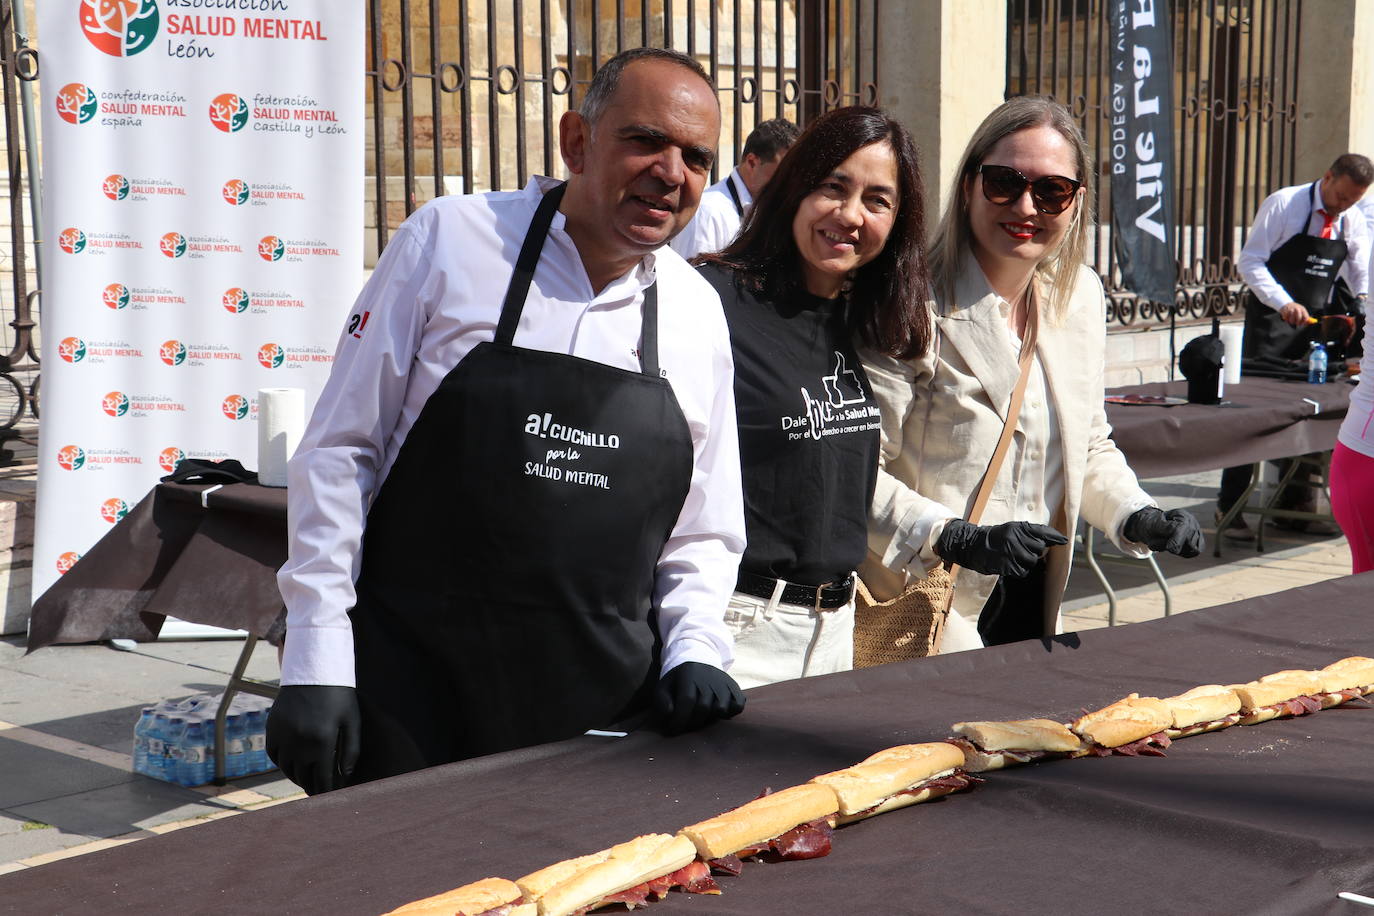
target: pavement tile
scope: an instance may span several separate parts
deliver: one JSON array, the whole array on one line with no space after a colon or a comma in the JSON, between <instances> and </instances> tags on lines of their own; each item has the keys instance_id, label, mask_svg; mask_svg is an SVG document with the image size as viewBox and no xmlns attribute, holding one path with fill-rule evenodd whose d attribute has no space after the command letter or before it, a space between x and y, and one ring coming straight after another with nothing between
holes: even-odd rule
<instances>
[{"instance_id":1,"label":"pavement tile","mask_svg":"<svg viewBox=\"0 0 1374 916\"><path fill-rule=\"evenodd\" d=\"M28 804L9 807L10 813L43 823L52 824L66 831L98 838L116 837L139 830L150 830L167 823L183 821L224 811L225 807L185 788L137 776L130 781L119 785L48 798Z\"/></svg>"},{"instance_id":2,"label":"pavement tile","mask_svg":"<svg viewBox=\"0 0 1374 916\"><path fill-rule=\"evenodd\" d=\"M68 858L122 845L144 837L132 837L98 840L39 855L26 858L22 863L25 867L33 867Z\"/></svg>"},{"instance_id":3,"label":"pavement tile","mask_svg":"<svg viewBox=\"0 0 1374 916\"><path fill-rule=\"evenodd\" d=\"M8 738L0 730L0 773L6 774L0 781L0 809L12 810L28 804L131 782L136 776L128 770L120 770L47 749L34 746Z\"/></svg>"},{"instance_id":4,"label":"pavement tile","mask_svg":"<svg viewBox=\"0 0 1374 916\"><path fill-rule=\"evenodd\" d=\"M56 827L50 826L38 829L31 829L18 833L0 836L0 861L12 862L26 861L30 858L90 842L96 838L86 835L64 831ZM0 894L1 901L4 894Z\"/></svg>"}]
</instances>

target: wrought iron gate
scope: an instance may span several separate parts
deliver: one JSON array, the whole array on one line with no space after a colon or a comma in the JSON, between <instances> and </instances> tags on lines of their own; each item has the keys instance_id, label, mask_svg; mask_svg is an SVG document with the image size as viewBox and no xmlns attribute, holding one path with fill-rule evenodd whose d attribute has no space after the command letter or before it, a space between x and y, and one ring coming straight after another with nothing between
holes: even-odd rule
<instances>
[{"instance_id":1,"label":"wrought iron gate","mask_svg":"<svg viewBox=\"0 0 1374 916\"><path fill-rule=\"evenodd\" d=\"M1294 181L1299 20L1302 0L1174 0L1175 159L1178 173L1176 252L1180 270L1173 311L1179 320L1229 314L1239 310L1241 283L1235 264L1251 219L1266 195ZM1111 189L1102 166L1107 159L1109 80L1108 18L1115 0L1011 0L1008 6L1007 95L1048 94L1067 104L1080 119L1099 166L1097 217L1099 231L1092 261L1109 291L1109 320L1123 325L1169 321L1169 307L1142 301L1121 288L1111 242Z\"/></svg>"}]
</instances>

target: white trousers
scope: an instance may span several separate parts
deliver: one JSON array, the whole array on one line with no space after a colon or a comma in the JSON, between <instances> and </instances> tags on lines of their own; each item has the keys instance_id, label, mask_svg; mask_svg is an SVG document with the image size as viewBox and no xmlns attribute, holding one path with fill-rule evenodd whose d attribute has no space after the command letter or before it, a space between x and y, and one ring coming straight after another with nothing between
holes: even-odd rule
<instances>
[{"instance_id":1,"label":"white trousers","mask_svg":"<svg viewBox=\"0 0 1374 916\"><path fill-rule=\"evenodd\" d=\"M735 638L735 658L729 673L743 689L785 680L851 670L853 665L854 600L836 609L816 611L814 607L785 604L778 601L785 583L780 581L772 598L766 599L737 592L730 598L724 621Z\"/></svg>"},{"instance_id":2,"label":"white trousers","mask_svg":"<svg viewBox=\"0 0 1374 916\"><path fill-rule=\"evenodd\" d=\"M976 618L972 620L964 616L957 610L952 609L946 621L944 633L941 640L939 654L948 654L956 652L983 648L984 644L977 630Z\"/></svg>"}]
</instances>

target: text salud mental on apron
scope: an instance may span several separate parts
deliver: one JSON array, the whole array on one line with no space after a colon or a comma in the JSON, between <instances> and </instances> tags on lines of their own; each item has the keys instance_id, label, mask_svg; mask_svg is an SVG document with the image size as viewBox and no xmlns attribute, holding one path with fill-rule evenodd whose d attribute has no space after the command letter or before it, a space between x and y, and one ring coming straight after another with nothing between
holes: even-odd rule
<instances>
[{"instance_id":1,"label":"text salud mental on apron","mask_svg":"<svg viewBox=\"0 0 1374 916\"><path fill-rule=\"evenodd\" d=\"M1326 314L1332 287L1347 255L1347 244L1343 239L1325 238L1308 234L1305 228L1310 224L1315 203L1318 183L1314 181L1309 190L1309 210L1302 229L1275 250L1265 265L1275 279L1297 303L1304 306L1314 318ZM1268 358L1297 359L1306 355L1309 340L1316 339L1312 330L1318 325L1296 329L1285 322L1278 311L1260 302L1251 291L1246 298L1243 350L1246 358Z\"/></svg>"},{"instance_id":2,"label":"text salud mental on apron","mask_svg":"<svg viewBox=\"0 0 1374 916\"><path fill-rule=\"evenodd\" d=\"M521 348L512 342L545 239L565 186L546 192L526 234L492 342L481 343L449 372L422 409L367 517L353 625L363 748L354 783L452 761L567 738L646 708L659 674L659 642L652 607L656 565L687 496L694 452L686 419L658 364L656 283L643 292L640 373L569 355Z\"/></svg>"}]
</instances>

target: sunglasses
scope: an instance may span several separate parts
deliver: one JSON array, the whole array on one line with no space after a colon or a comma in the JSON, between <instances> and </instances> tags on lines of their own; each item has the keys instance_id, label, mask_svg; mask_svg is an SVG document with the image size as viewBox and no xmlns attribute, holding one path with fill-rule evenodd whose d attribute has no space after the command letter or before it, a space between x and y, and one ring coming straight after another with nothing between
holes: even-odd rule
<instances>
[{"instance_id":1,"label":"sunglasses","mask_svg":"<svg viewBox=\"0 0 1374 916\"><path fill-rule=\"evenodd\" d=\"M1036 211L1048 215L1056 215L1068 208L1081 185L1080 181L1057 175L1045 176L1032 181L1016 169L1004 166L983 164L978 167L977 173L982 176L983 194L988 201L997 205L1006 205L1020 198L1029 186Z\"/></svg>"}]
</instances>

